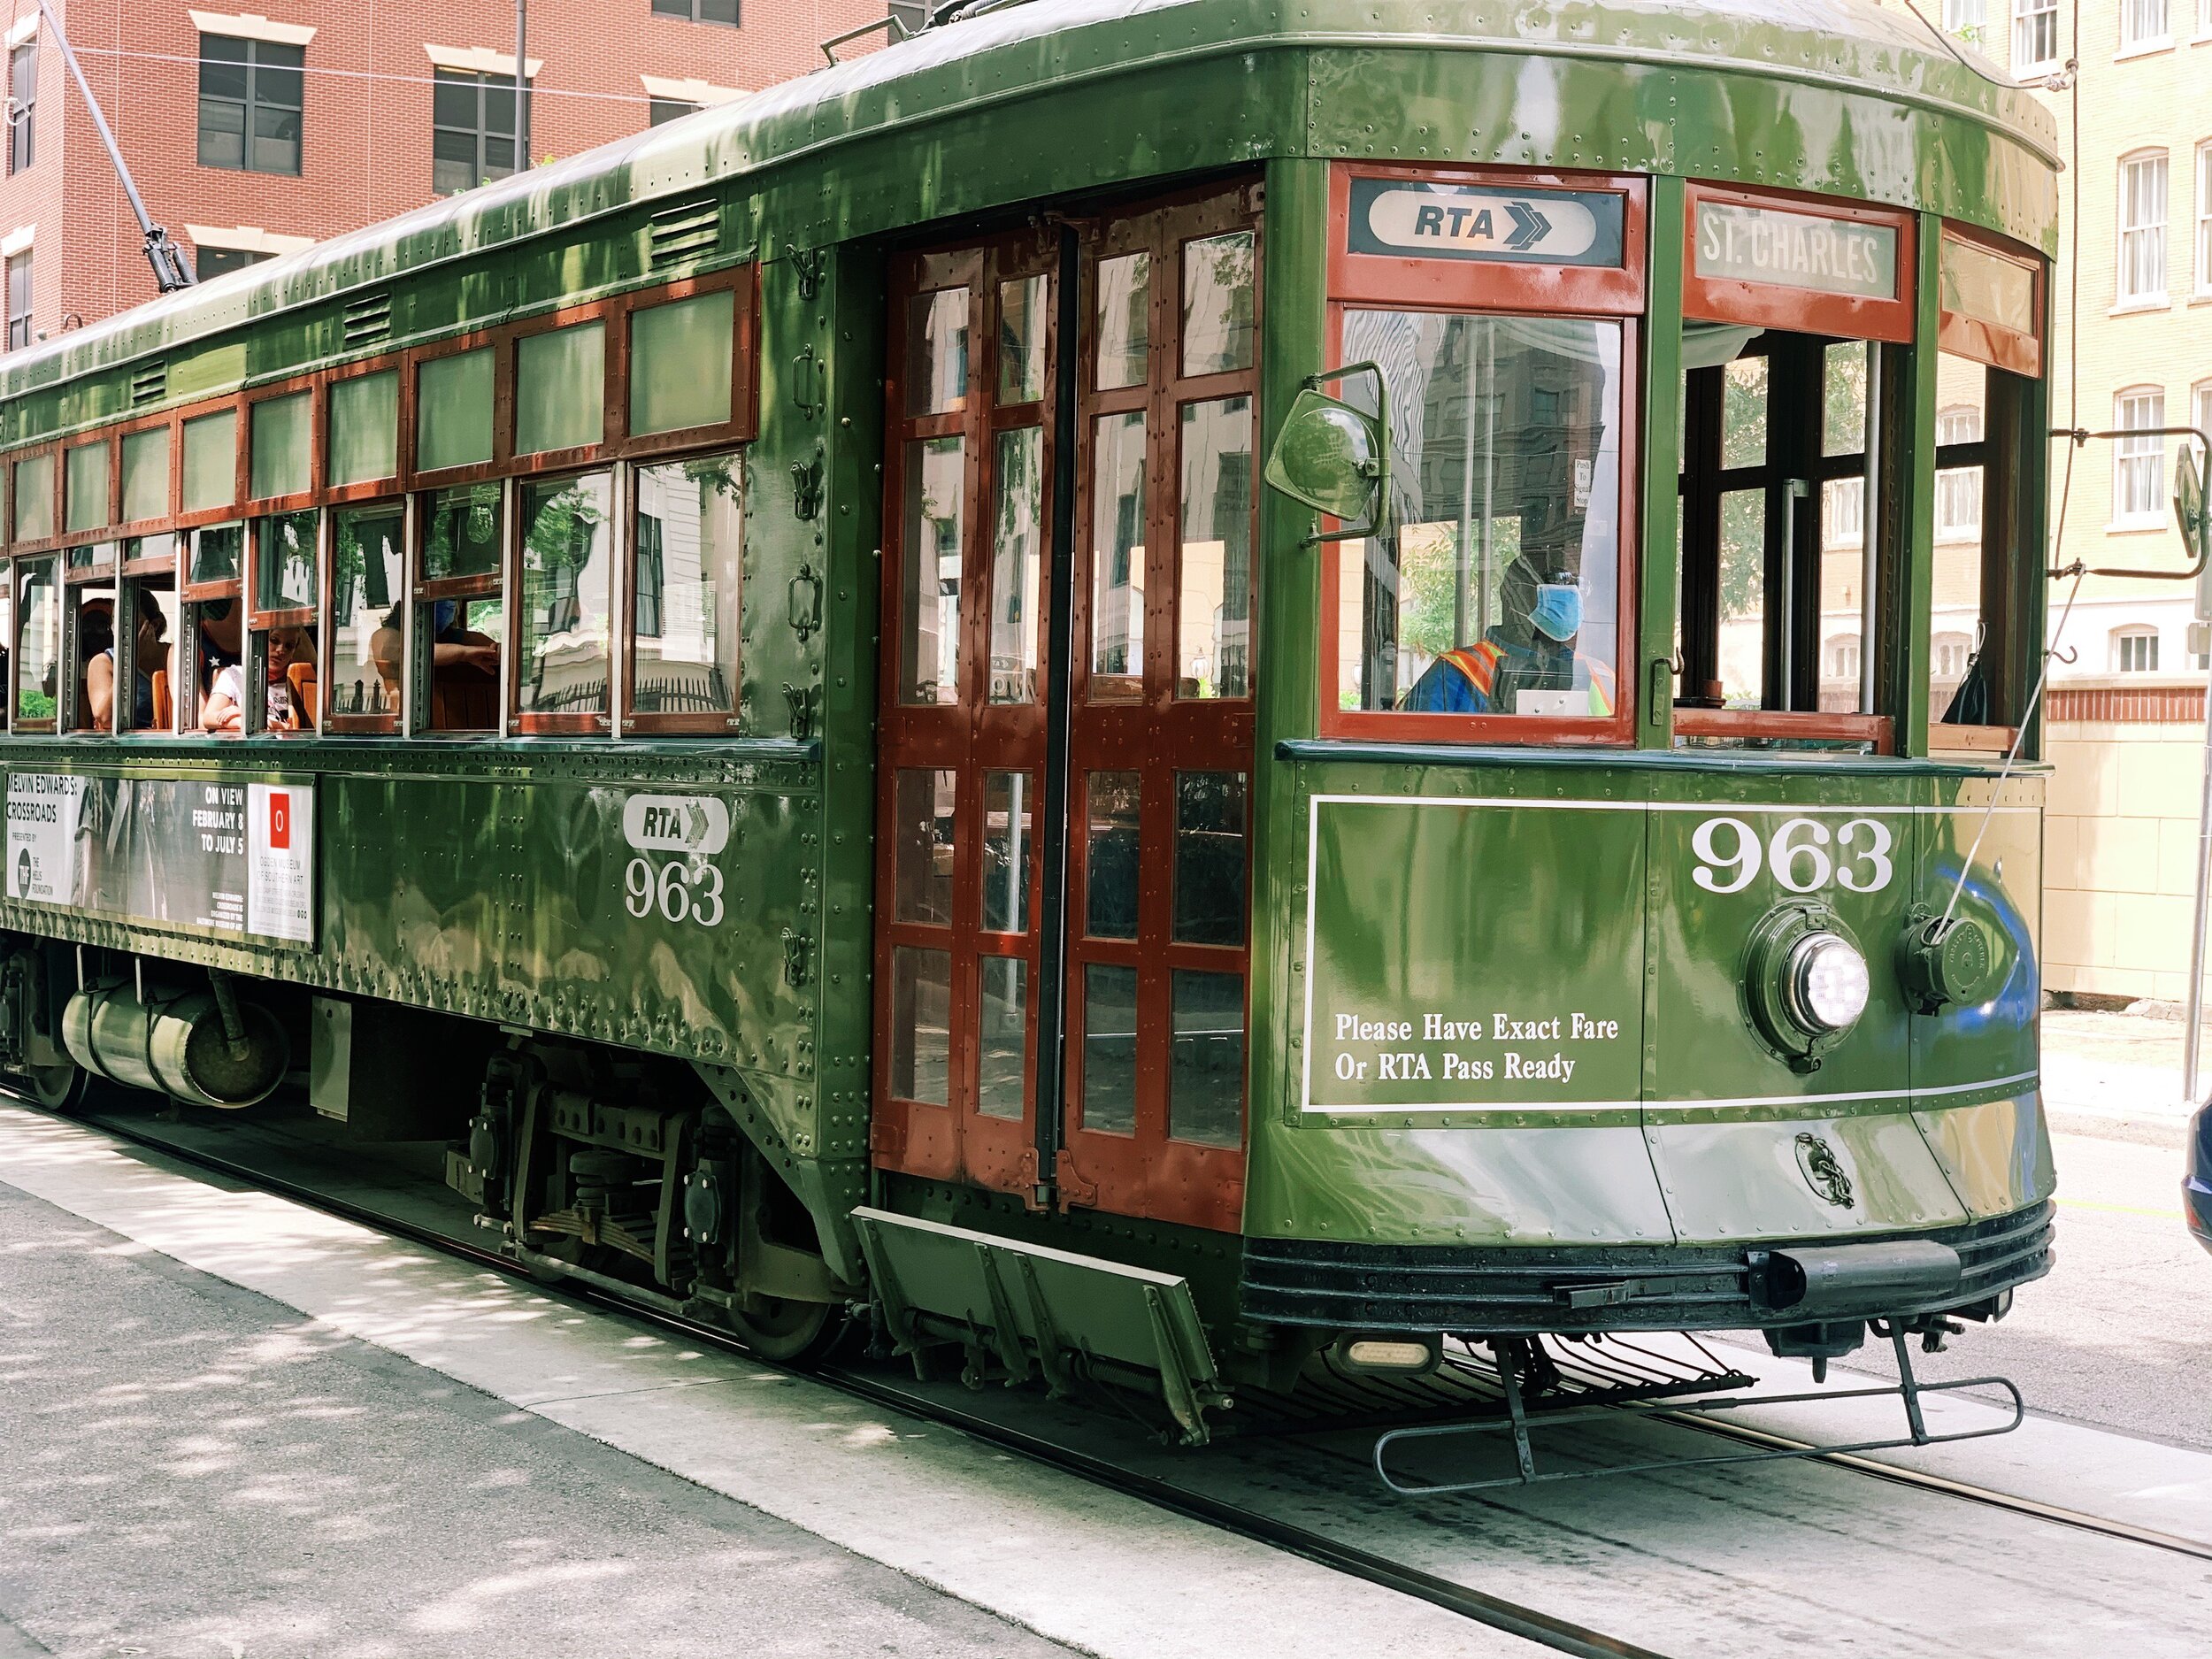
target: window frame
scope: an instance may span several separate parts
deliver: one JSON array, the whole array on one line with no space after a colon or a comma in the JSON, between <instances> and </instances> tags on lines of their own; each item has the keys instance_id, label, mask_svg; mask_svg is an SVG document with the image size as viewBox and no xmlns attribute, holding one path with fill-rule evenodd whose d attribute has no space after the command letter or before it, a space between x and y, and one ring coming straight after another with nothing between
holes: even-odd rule
<instances>
[{"instance_id":1,"label":"window frame","mask_svg":"<svg viewBox=\"0 0 2212 1659\"><path fill-rule=\"evenodd\" d=\"M319 386L315 438L315 483L317 502L324 506L337 507L404 495L402 480L408 475L414 442L414 402L410 394L410 354L403 349L353 360L318 376ZM332 483L328 475L334 452L330 425L336 401L334 392L339 385L387 372L396 373L395 469L382 477L340 485Z\"/></svg>"},{"instance_id":2,"label":"window frame","mask_svg":"<svg viewBox=\"0 0 2212 1659\"><path fill-rule=\"evenodd\" d=\"M36 34L9 50L7 96L16 106L8 118L6 175L12 177L28 170L36 161L35 118L37 94L39 38ZM19 61L28 64L27 97L19 97L16 68Z\"/></svg>"},{"instance_id":3,"label":"window frame","mask_svg":"<svg viewBox=\"0 0 2212 1659\"><path fill-rule=\"evenodd\" d=\"M744 27L744 15L742 0L739 0L733 19L726 22L718 19L703 18L700 14L700 0L685 0L688 15L680 15L664 8L664 0L651 0L648 16L675 23L688 23L697 26L729 27L734 30Z\"/></svg>"},{"instance_id":4,"label":"window frame","mask_svg":"<svg viewBox=\"0 0 2212 1659\"><path fill-rule=\"evenodd\" d=\"M1910 346L1916 326L1918 216L1909 210L1877 207L1864 203L1794 191L1751 189L1688 180L1685 186L1682 312L1686 320L1719 321L1840 340L1866 340ZM1701 277L1695 267L1699 207L1707 204L1799 213L1828 219L1884 226L1896 233L1895 294L1888 299L1831 294L1747 280Z\"/></svg>"},{"instance_id":5,"label":"window frame","mask_svg":"<svg viewBox=\"0 0 2212 1659\"><path fill-rule=\"evenodd\" d=\"M2119 388L2113 396L2114 430L2124 434L2114 441L2112 512L2109 529L2116 532L2157 530L2164 527L2167 503L2164 474L2167 440L2156 431L2165 425L2165 388L2162 384L2142 383ZM2148 462L2157 499L2154 504L2138 512L2124 508L2125 480L2130 475L2124 469ZM2150 419L2140 426L2131 426L2125 417L2124 405L2139 400L2154 400ZM2156 448L2154 454L2131 454L2127 447L2135 434L2143 434Z\"/></svg>"},{"instance_id":6,"label":"window frame","mask_svg":"<svg viewBox=\"0 0 2212 1659\"><path fill-rule=\"evenodd\" d=\"M643 734L732 735L740 730L743 718L742 677L745 656L741 626L733 659L731 708L726 711L639 711L635 707L638 651L635 602L638 558L636 474L644 467L677 463L687 458L728 454L736 457L740 479L739 512L738 607L741 620L746 587L743 549L752 505L743 482L744 445L733 444L685 450L682 454L634 457L622 462L618 501L622 519L619 564L621 649L618 667L621 731Z\"/></svg>"},{"instance_id":7,"label":"window frame","mask_svg":"<svg viewBox=\"0 0 2212 1659\"><path fill-rule=\"evenodd\" d=\"M7 551L12 555L36 556L50 550L59 552L72 538L59 528L65 519L63 458L67 440L54 437L5 452L5 476L0 481L6 497ZM16 504L16 465L42 458L47 461L51 473L50 485L54 533L40 538L17 539L14 535Z\"/></svg>"},{"instance_id":8,"label":"window frame","mask_svg":"<svg viewBox=\"0 0 2212 1659\"><path fill-rule=\"evenodd\" d=\"M5 294L0 297L4 305L6 349L22 349L35 342L35 267L33 247L27 247L0 261L0 283L4 283ZM19 313L13 311L13 276L19 267L26 272L27 309ZM19 322L23 337L19 343L15 338Z\"/></svg>"},{"instance_id":9,"label":"window frame","mask_svg":"<svg viewBox=\"0 0 2212 1659\"><path fill-rule=\"evenodd\" d=\"M2170 250L2168 234L2171 219L2171 167L2169 150L2147 147L2123 154L2116 161L2115 269L2116 280L2114 308L2120 311L2153 310L2170 304ZM2131 224L2128 217L2131 210L2130 182L2131 170L2156 163L2161 179L2161 212L2156 220ZM2126 287L2133 263L2129 255L2129 237L2156 237L2156 288L2137 291Z\"/></svg>"},{"instance_id":10,"label":"window frame","mask_svg":"<svg viewBox=\"0 0 2212 1659\"><path fill-rule=\"evenodd\" d=\"M2032 71L2055 68L2060 62L2058 38L2058 0L2013 0L2011 53L2013 73L2016 79ZM2021 50L2024 26L2028 34L2039 33L2037 22L2048 17L2051 50L2047 55L2024 58Z\"/></svg>"},{"instance_id":11,"label":"window frame","mask_svg":"<svg viewBox=\"0 0 2212 1659\"><path fill-rule=\"evenodd\" d=\"M62 580L63 556L58 548L48 551L19 557L12 553L5 564L10 582L7 680L7 730L12 733L57 735L64 732L62 718L67 699L60 674L65 668L64 644L69 616L66 588ZM52 561L56 622L52 641L57 681L54 712L47 717L26 718L19 714L20 679L23 664L21 645L23 621L22 585L28 574L25 567L43 560Z\"/></svg>"},{"instance_id":12,"label":"window frame","mask_svg":"<svg viewBox=\"0 0 2212 1659\"><path fill-rule=\"evenodd\" d=\"M1341 362L1345 312L1353 310L1390 310L1455 315L1509 314L1618 323L1621 328L1617 629L1612 663L1616 705L1610 718L1432 712L1338 708L1340 618L1345 540L1321 541L1317 729L1321 738L1409 742L1632 748L1642 692L1638 675L1623 668L1639 661L1638 626L1642 521L1640 488L1644 334L1647 303L1648 182L1641 175L1470 167L1338 163L1331 169L1325 361ZM1348 245L1351 183L1355 177L1520 188L1567 189L1618 194L1624 200L1623 265L1616 267L1435 260L1352 253ZM1087 308L1083 350L1089 362L1091 318Z\"/></svg>"},{"instance_id":13,"label":"window frame","mask_svg":"<svg viewBox=\"0 0 2212 1659\"><path fill-rule=\"evenodd\" d=\"M242 460L239 511L248 520L318 506L326 459L326 378L311 373L259 385L242 396L239 429ZM303 393L309 395L310 447L307 487L303 490L266 497L250 495L254 413L257 406Z\"/></svg>"},{"instance_id":14,"label":"window frame","mask_svg":"<svg viewBox=\"0 0 2212 1659\"><path fill-rule=\"evenodd\" d=\"M625 680L628 652L624 649L630 621L623 591L625 519L629 518L626 462L608 458L588 465L564 470L549 468L515 476L506 505L502 596L505 634L502 645L503 730L511 735L611 735L619 706L618 689ZM602 713L525 711L520 707L520 651L523 637L523 563L526 529L520 496L524 487L557 485L603 472L608 476L611 520L608 579L610 635L605 710Z\"/></svg>"},{"instance_id":15,"label":"window frame","mask_svg":"<svg viewBox=\"0 0 2212 1659\"><path fill-rule=\"evenodd\" d=\"M217 30L200 29L198 35L199 80L196 86L194 165L216 171L251 173L271 177L304 177L305 47L248 36L227 35ZM231 59L210 59L205 42L211 39L234 42L246 49L240 65L246 76L245 95L242 100L215 94L213 101L242 111L241 161L236 167L204 159L203 114L211 96L205 89L206 74L211 62L231 63ZM263 107L291 113L299 120L299 132L295 142L295 165L288 168L261 167L255 164L255 115ZM258 95L258 71L264 68L301 76L301 102L295 105L263 101ZM261 64L258 55L272 49L298 53L299 64Z\"/></svg>"},{"instance_id":16,"label":"window frame","mask_svg":"<svg viewBox=\"0 0 2212 1659\"><path fill-rule=\"evenodd\" d=\"M2115 56L2119 58L2153 52L2169 48L2173 44L2172 24L2172 0L2121 0L2117 9L2117 46ZM2162 26L2156 34L2134 35L2130 30L2137 19L2136 13L2154 6L2158 10Z\"/></svg>"},{"instance_id":17,"label":"window frame","mask_svg":"<svg viewBox=\"0 0 2212 1659\"><path fill-rule=\"evenodd\" d=\"M2193 216L2193 296L2200 299L2212 298L2212 138L2206 138L2194 145L2194 212Z\"/></svg>"},{"instance_id":18,"label":"window frame","mask_svg":"<svg viewBox=\"0 0 2212 1659\"><path fill-rule=\"evenodd\" d=\"M311 623L317 636L316 661L319 692L317 730L321 735L397 735L408 730L409 704L412 697L415 590L414 570L419 522L416 500L383 480L374 483L378 493L363 495L349 492L342 498L325 497L318 597ZM335 683L333 672L335 628L333 614L337 517L342 511L389 508L401 522L400 589L392 601L399 617L402 644L398 702L387 712L334 714L330 708L327 688ZM402 398L401 420L405 425L405 400Z\"/></svg>"},{"instance_id":19,"label":"window frame","mask_svg":"<svg viewBox=\"0 0 2212 1659\"><path fill-rule=\"evenodd\" d=\"M2114 627L2109 634L2111 671L2114 674L2154 674L2162 672L2154 659L2138 666L2131 666L2123 660L2130 644L2147 644L2148 648L2142 655L2154 659L2159 655L2160 630L2149 624L2131 623Z\"/></svg>"},{"instance_id":20,"label":"window frame","mask_svg":"<svg viewBox=\"0 0 2212 1659\"><path fill-rule=\"evenodd\" d=\"M535 88L534 77L526 73L513 126L505 135L515 147L516 164L503 173L491 175L485 157L485 143L494 134L487 121L485 94L495 85L512 91L514 76L495 77L484 72L453 69L442 65L434 66L432 77L433 96L430 127L433 168L432 199L441 199L526 171L523 145L531 129ZM436 113L435 93L440 84L449 86L470 85L476 96L476 124L472 129L476 145L472 182L457 192L440 190L436 179L436 135L442 132L459 133L465 129L439 122Z\"/></svg>"},{"instance_id":21,"label":"window frame","mask_svg":"<svg viewBox=\"0 0 2212 1659\"><path fill-rule=\"evenodd\" d=\"M2031 313L2037 321L2034 331L2022 332L1998 322L1941 305L1939 277L1937 349L2033 380L2043 379L2045 365L2042 333L2045 325L2049 264L2036 253L1979 228L1945 220L1941 231L1943 241L1965 246L2025 270L2034 281Z\"/></svg>"}]
</instances>

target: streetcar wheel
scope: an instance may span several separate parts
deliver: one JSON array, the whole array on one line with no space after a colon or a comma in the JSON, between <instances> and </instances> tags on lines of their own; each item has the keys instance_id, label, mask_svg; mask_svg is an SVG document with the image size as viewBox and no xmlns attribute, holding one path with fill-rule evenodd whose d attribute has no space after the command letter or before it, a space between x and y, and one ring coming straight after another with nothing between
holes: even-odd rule
<instances>
[{"instance_id":1,"label":"streetcar wheel","mask_svg":"<svg viewBox=\"0 0 2212 1659\"><path fill-rule=\"evenodd\" d=\"M7 1081L45 1109L67 1114L75 1111L83 1099L89 1075L73 1060L63 1060L50 1066L29 1067L4 1074Z\"/></svg>"},{"instance_id":2,"label":"streetcar wheel","mask_svg":"<svg viewBox=\"0 0 2212 1659\"><path fill-rule=\"evenodd\" d=\"M748 1313L741 1308L730 1308L724 1316L739 1339L763 1358L777 1363L803 1366L820 1363L833 1352L849 1328L851 1323L843 1305L760 1297L758 1312Z\"/></svg>"}]
</instances>

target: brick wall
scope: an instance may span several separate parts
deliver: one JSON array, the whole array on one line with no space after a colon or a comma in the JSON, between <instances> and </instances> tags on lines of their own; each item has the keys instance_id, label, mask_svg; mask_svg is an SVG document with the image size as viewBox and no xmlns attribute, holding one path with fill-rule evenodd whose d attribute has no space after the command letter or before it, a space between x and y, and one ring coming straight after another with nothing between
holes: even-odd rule
<instances>
[{"instance_id":1,"label":"brick wall","mask_svg":"<svg viewBox=\"0 0 2212 1659\"><path fill-rule=\"evenodd\" d=\"M256 227L276 236L323 240L433 200L431 149L432 63L424 45L514 53L514 0L57 0L56 6L154 218L183 242L185 225ZM749 0L736 28L656 16L649 0L529 0L529 57L537 61L531 150L535 157L568 156L647 126L646 75L754 91L821 65L818 41L883 13L884 0ZM35 225L35 326L57 330L70 315L88 322L152 296L155 288L127 202L49 33L41 32L35 165L0 182L0 233ZM273 23L309 27L300 177L203 167L197 164L198 30L189 12L264 15ZM35 13L35 0L0 0L0 19Z\"/></svg>"}]
</instances>

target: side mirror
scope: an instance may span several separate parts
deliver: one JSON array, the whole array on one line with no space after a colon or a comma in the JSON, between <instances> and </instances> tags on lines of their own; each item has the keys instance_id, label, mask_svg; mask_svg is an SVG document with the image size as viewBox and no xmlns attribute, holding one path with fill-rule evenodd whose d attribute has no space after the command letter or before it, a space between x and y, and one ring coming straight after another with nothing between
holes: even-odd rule
<instances>
[{"instance_id":1,"label":"side mirror","mask_svg":"<svg viewBox=\"0 0 2212 1659\"><path fill-rule=\"evenodd\" d=\"M2212 548L2212 518L2208 516L2205 484L2199 472L2195 448L2185 442L2177 465L2173 506L2183 536L2193 559L2202 563Z\"/></svg>"},{"instance_id":2,"label":"side mirror","mask_svg":"<svg viewBox=\"0 0 2212 1659\"><path fill-rule=\"evenodd\" d=\"M1368 361L1309 377L1300 390L1270 452L1263 474L1268 485L1303 505L1347 522L1351 527L1307 537L1307 542L1361 538L1375 532L1388 481L1388 434L1386 388L1379 365ZM1377 411L1373 416L1320 389L1324 383L1360 373L1373 375Z\"/></svg>"}]
</instances>

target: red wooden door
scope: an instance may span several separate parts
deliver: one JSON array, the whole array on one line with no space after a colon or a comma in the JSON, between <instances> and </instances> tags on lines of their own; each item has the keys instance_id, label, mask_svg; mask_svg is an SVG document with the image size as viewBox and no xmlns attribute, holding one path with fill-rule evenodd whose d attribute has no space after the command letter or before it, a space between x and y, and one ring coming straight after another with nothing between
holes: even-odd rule
<instances>
[{"instance_id":1,"label":"red wooden door","mask_svg":"<svg viewBox=\"0 0 2212 1659\"><path fill-rule=\"evenodd\" d=\"M1094 221L1082 231L1076 398L1072 567L1064 592L1048 579L1055 422L1056 262L1048 243L1023 239L904 260L895 286L887 525L878 998L877 1162L886 1167L1041 1196L1069 1205L1233 1229L1241 1217L1247 1033L1249 787L1254 726L1253 555L1259 226L1242 188ZM1044 801L1065 801L1066 880L1043 881ZM1064 706L1046 695L1054 617L1064 617ZM1036 1012L1045 982L1065 1022L1041 1045ZM1058 1051L1065 1063L1038 1088L1038 1055ZM1065 890L1064 911L1042 926L1044 895ZM1064 750L1047 741L1054 721L1065 720Z\"/></svg>"}]
</instances>

